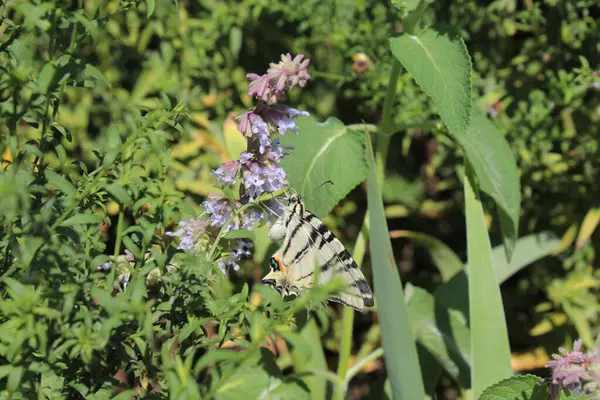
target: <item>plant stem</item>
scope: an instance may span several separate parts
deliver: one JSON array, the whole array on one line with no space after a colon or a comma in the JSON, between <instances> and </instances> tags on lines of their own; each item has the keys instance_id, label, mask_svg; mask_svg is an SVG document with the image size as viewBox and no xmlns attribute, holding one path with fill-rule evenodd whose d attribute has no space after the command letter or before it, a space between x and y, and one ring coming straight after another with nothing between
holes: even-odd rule
<instances>
[{"instance_id":1,"label":"plant stem","mask_svg":"<svg viewBox=\"0 0 600 400\"><path fill-rule=\"evenodd\" d=\"M120 251L122 240L123 233L124 215L123 205L121 205L121 208L119 212L118 221L116 231L116 236L115 245L113 253L113 255L115 259L120 255Z\"/></svg>"},{"instance_id":2,"label":"plant stem","mask_svg":"<svg viewBox=\"0 0 600 400\"><path fill-rule=\"evenodd\" d=\"M378 183L380 187L382 187L385 174L385 168L390 140L394 128L393 123L393 117L392 112L394 100L397 88L397 82L400 74L401 66L398 60L394 60L393 62L383 108L383 116L377 139L376 160Z\"/></svg>"},{"instance_id":3,"label":"plant stem","mask_svg":"<svg viewBox=\"0 0 600 400\"><path fill-rule=\"evenodd\" d=\"M337 375L340 382L335 397L340 400L344 398L345 392L345 385L343 385L349 367L349 363L352 347L352 343L354 315L354 309L349 307L343 307L342 328L340 343L339 359ZM357 238L352 255L358 266L362 265L366 251L368 236L368 229L369 219L365 217L361 231Z\"/></svg>"},{"instance_id":4,"label":"plant stem","mask_svg":"<svg viewBox=\"0 0 600 400\"><path fill-rule=\"evenodd\" d=\"M408 34L413 35L418 22L420 19L426 7L426 0L421 0L418 5L416 9L407 17L407 21L404 25L404 31Z\"/></svg>"},{"instance_id":5,"label":"plant stem","mask_svg":"<svg viewBox=\"0 0 600 400\"><path fill-rule=\"evenodd\" d=\"M356 375L370 362L382 356L384 352L382 346L372 352L368 355L361 359L356 362L348 371L344 384L347 385L352 378Z\"/></svg>"}]
</instances>

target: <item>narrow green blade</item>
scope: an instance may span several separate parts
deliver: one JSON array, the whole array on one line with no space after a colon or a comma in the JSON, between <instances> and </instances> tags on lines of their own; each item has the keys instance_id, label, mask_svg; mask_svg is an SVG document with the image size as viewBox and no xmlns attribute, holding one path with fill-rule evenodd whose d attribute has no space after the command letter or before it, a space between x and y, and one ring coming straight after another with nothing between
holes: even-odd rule
<instances>
[{"instance_id":1,"label":"narrow green blade","mask_svg":"<svg viewBox=\"0 0 600 400\"><path fill-rule=\"evenodd\" d=\"M406 400L421 399L425 396L415 342L410 330L407 311L404 300L404 295L400 278L393 254L380 190L377 181L376 166L370 141L367 140L367 154L370 164L368 176L368 213L370 220L370 238L369 242L374 280L374 288L382 331L382 337L385 362L392 390L393 398Z\"/></svg>"},{"instance_id":2,"label":"narrow green blade","mask_svg":"<svg viewBox=\"0 0 600 400\"><path fill-rule=\"evenodd\" d=\"M512 373L510 363L510 350L503 306L498 280L496 274L490 241L484 219L484 214L482 205L476 189L472 184L474 173L468 168L464 179L467 237L468 270L469 278L469 307L471 334L471 355L472 359L471 380L474 398L478 398L487 387L503 379L510 377Z\"/></svg>"}]
</instances>

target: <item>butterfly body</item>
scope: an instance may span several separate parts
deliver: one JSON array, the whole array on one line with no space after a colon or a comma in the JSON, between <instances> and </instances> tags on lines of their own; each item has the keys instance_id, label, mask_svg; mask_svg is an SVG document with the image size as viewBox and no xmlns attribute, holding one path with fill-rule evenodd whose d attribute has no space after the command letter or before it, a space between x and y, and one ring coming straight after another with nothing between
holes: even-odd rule
<instances>
[{"instance_id":1,"label":"butterfly body","mask_svg":"<svg viewBox=\"0 0 600 400\"><path fill-rule=\"evenodd\" d=\"M315 273L318 273L318 284L324 284L337 277L343 278L347 285L341 292L329 298L330 301L340 302L357 310L363 310L365 306L373 306L373 296L370 288L359 268L342 244L320 219L306 209L302 200L299 195L292 195L289 199L289 203L283 213L272 227L269 234L271 239L276 241L283 240L282 246L275 252L270 260L271 272L263 278L263 283L272 285L283 295L298 295L301 291L312 287L315 282Z\"/></svg>"}]
</instances>

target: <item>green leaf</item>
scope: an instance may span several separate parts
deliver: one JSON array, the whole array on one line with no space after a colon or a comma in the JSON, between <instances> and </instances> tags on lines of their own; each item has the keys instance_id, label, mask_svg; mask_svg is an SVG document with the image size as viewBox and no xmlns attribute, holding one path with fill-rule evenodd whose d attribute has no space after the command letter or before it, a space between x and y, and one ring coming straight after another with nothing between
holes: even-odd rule
<instances>
[{"instance_id":1,"label":"green leaf","mask_svg":"<svg viewBox=\"0 0 600 400\"><path fill-rule=\"evenodd\" d=\"M393 399L424 399L424 389L415 342L410 329L407 310L405 305L402 285L394 257L388 231L381 194L377 181L377 172L370 141L367 141L367 152L370 165L368 177L368 215L370 222L370 237L369 244L373 270L375 295L382 329L382 338L385 362L392 389Z\"/></svg>"},{"instance_id":2,"label":"green leaf","mask_svg":"<svg viewBox=\"0 0 600 400\"><path fill-rule=\"evenodd\" d=\"M311 373L317 371L328 371L327 363L321 342L321 334L314 318L310 318L300 332L287 332L284 337L289 340L292 336L297 339L293 341L294 346L291 351L291 356L294 362L294 369L297 374L306 373ZM311 398L317 400L326 399L327 386L327 382L322 376L312 375L301 378L308 387L311 394Z\"/></svg>"},{"instance_id":3,"label":"green leaf","mask_svg":"<svg viewBox=\"0 0 600 400\"><path fill-rule=\"evenodd\" d=\"M111 86L109 81L108 80L101 71L96 68L90 64L86 64L85 69L85 75L89 77L96 79L94 80L100 81L104 83L108 86Z\"/></svg>"},{"instance_id":4,"label":"green leaf","mask_svg":"<svg viewBox=\"0 0 600 400\"><path fill-rule=\"evenodd\" d=\"M241 50L243 42L243 32L239 27L235 26L230 29L229 35L229 40L230 48L231 52L235 59L237 59Z\"/></svg>"},{"instance_id":5,"label":"green leaf","mask_svg":"<svg viewBox=\"0 0 600 400\"><path fill-rule=\"evenodd\" d=\"M466 222L467 234L469 312L471 332L471 350L472 358L471 381L474 398L478 397L486 387L502 379L509 377L512 373L510 361L510 349L502 300L498 281L495 275L491 245L485 223L483 209L477 190L472 183L473 174L468 163L464 180ZM490 338L494 338L494 345L490 346Z\"/></svg>"},{"instance_id":6,"label":"green leaf","mask_svg":"<svg viewBox=\"0 0 600 400\"><path fill-rule=\"evenodd\" d=\"M435 398L435 394L438 387L439 381L442 376L443 369L435 357L424 347L417 341L417 349L421 370L421 374L423 378L426 395L425 399L431 399Z\"/></svg>"},{"instance_id":7,"label":"green leaf","mask_svg":"<svg viewBox=\"0 0 600 400\"><path fill-rule=\"evenodd\" d=\"M126 248L134 255L135 259L140 259L141 257L141 250L139 246L128 236L124 236L122 240Z\"/></svg>"},{"instance_id":8,"label":"green leaf","mask_svg":"<svg viewBox=\"0 0 600 400\"><path fill-rule=\"evenodd\" d=\"M492 252L496 274L499 283L502 283L524 267L538 260L551 254L561 241L552 231L548 231L526 236L519 239L516 244L514 253L509 263L507 258L504 246L496 246Z\"/></svg>"},{"instance_id":9,"label":"green leaf","mask_svg":"<svg viewBox=\"0 0 600 400\"><path fill-rule=\"evenodd\" d=\"M105 190L111 194L116 199L122 204L126 206L130 206L133 204L133 200L124 187L116 183L112 183L105 186Z\"/></svg>"},{"instance_id":10,"label":"green leaf","mask_svg":"<svg viewBox=\"0 0 600 400\"><path fill-rule=\"evenodd\" d=\"M24 368L21 366L13 366L8 376L6 385L6 389L10 392L14 392L18 390L21 380L23 376Z\"/></svg>"},{"instance_id":11,"label":"green leaf","mask_svg":"<svg viewBox=\"0 0 600 400\"><path fill-rule=\"evenodd\" d=\"M80 213L81 214L76 214L62 222L59 226L65 227L68 226L82 225L93 224L98 224L103 220L104 216L100 214Z\"/></svg>"},{"instance_id":12,"label":"green leaf","mask_svg":"<svg viewBox=\"0 0 600 400\"><path fill-rule=\"evenodd\" d=\"M471 92L471 61L466 47L461 37L450 28L429 28L417 35L412 35L405 33L390 39L390 46L393 54L413 77L419 85L434 101L438 108L439 114L451 133L458 135L463 134L466 130L470 119L472 103Z\"/></svg>"},{"instance_id":13,"label":"green leaf","mask_svg":"<svg viewBox=\"0 0 600 400\"><path fill-rule=\"evenodd\" d=\"M223 237L226 239L249 239L253 240L254 238L254 233L251 231L243 229L238 229L240 230L232 230L226 233Z\"/></svg>"},{"instance_id":14,"label":"green leaf","mask_svg":"<svg viewBox=\"0 0 600 400\"><path fill-rule=\"evenodd\" d=\"M155 7L155 0L146 0L146 4L147 8L146 13L147 18L150 18L152 15L154 11Z\"/></svg>"},{"instance_id":15,"label":"green leaf","mask_svg":"<svg viewBox=\"0 0 600 400\"><path fill-rule=\"evenodd\" d=\"M48 93L54 82L55 81L56 67L50 63L46 63L39 74L36 81L38 88L41 93Z\"/></svg>"},{"instance_id":16,"label":"green leaf","mask_svg":"<svg viewBox=\"0 0 600 400\"><path fill-rule=\"evenodd\" d=\"M301 382L296 379L284 378L281 372L275 363L273 358L273 354L267 349L261 349L261 358L257 360L251 358L247 360L241 365L233 369L233 373L227 374L227 379L223 379L219 382L214 394L215 399L223 400L247 398L258 399L308 399L309 396L305 386Z\"/></svg>"},{"instance_id":17,"label":"green leaf","mask_svg":"<svg viewBox=\"0 0 600 400\"><path fill-rule=\"evenodd\" d=\"M71 182L70 182L62 176L55 172L47 169L44 174L49 184L53 186L66 195L72 198L76 198L77 191Z\"/></svg>"},{"instance_id":18,"label":"green leaf","mask_svg":"<svg viewBox=\"0 0 600 400\"><path fill-rule=\"evenodd\" d=\"M29 47L25 45L23 41L17 39L7 48L13 56L14 56L18 63L21 70L28 70L34 63L33 59L33 55Z\"/></svg>"},{"instance_id":19,"label":"green leaf","mask_svg":"<svg viewBox=\"0 0 600 400\"><path fill-rule=\"evenodd\" d=\"M460 312L445 308L435 301L434 296L423 289L407 284L405 289L407 300L407 306L411 329L418 342L424 347L453 378L458 380L464 388L469 386L470 350L470 334L465 319Z\"/></svg>"},{"instance_id":20,"label":"green leaf","mask_svg":"<svg viewBox=\"0 0 600 400\"><path fill-rule=\"evenodd\" d=\"M503 380L487 388L478 399L481 400L547 400L549 396L548 386L542 383L542 381L539 377L531 375L519 375Z\"/></svg>"},{"instance_id":21,"label":"green leaf","mask_svg":"<svg viewBox=\"0 0 600 400\"><path fill-rule=\"evenodd\" d=\"M473 169L477 180L477 187L491 197L497 205L507 258L510 260L517 239L520 210L520 202L521 198L519 177L515 159L506 140L484 114L478 111L474 113L468 128L464 135L453 135L464 151L465 155Z\"/></svg>"},{"instance_id":22,"label":"green leaf","mask_svg":"<svg viewBox=\"0 0 600 400\"><path fill-rule=\"evenodd\" d=\"M450 280L456 274L463 270L463 263L453 250L440 240L432 236L422 233L402 230L400 231L393 231L389 233L392 238L406 238L411 240L424 247L429 253L433 262L440 271L443 281L446 282Z\"/></svg>"},{"instance_id":23,"label":"green leaf","mask_svg":"<svg viewBox=\"0 0 600 400\"><path fill-rule=\"evenodd\" d=\"M420 0L391 0L391 3L397 7L403 9L407 12L409 12L417 8L418 5Z\"/></svg>"},{"instance_id":24,"label":"green leaf","mask_svg":"<svg viewBox=\"0 0 600 400\"><path fill-rule=\"evenodd\" d=\"M322 124L309 117L296 118L298 135L288 134L282 137L282 144L296 148L282 160L282 165L287 174L288 180L291 185L299 194L303 196L308 209L318 216L323 217L329 213L333 207L355 187L365 179L367 168L365 157L365 137L363 132L359 132L349 129L339 119L329 118ZM348 168L349 163L353 168Z\"/></svg>"}]
</instances>

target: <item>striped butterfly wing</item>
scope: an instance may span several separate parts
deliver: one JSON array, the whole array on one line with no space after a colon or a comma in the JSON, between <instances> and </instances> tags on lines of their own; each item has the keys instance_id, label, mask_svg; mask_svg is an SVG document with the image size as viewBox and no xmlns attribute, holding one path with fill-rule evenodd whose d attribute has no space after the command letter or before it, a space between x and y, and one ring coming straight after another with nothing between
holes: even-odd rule
<instances>
[{"instance_id":1,"label":"striped butterfly wing","mask_svg":"<svg viewBox=\"0 0 600 400\"><path fill-rule=\"evenodd\" d=\"M319 268L319 284L328 283L334 276L341 277L347 284L346 288L334 296L329 297L331 301L339 302L360 311L366 306L373 306L373 296L370 288L358 266L336 236L315 215L304 209L302 202L298 199L296 204L291 207L284 215L280 221L286 228L285 238L282 246L273 256L271 260L273 271L265 277L264 281L272 284L288 294L296 293L294 289L305 289L311 287L314 280L315 268Z\"/></svg>"}]
</instances>

